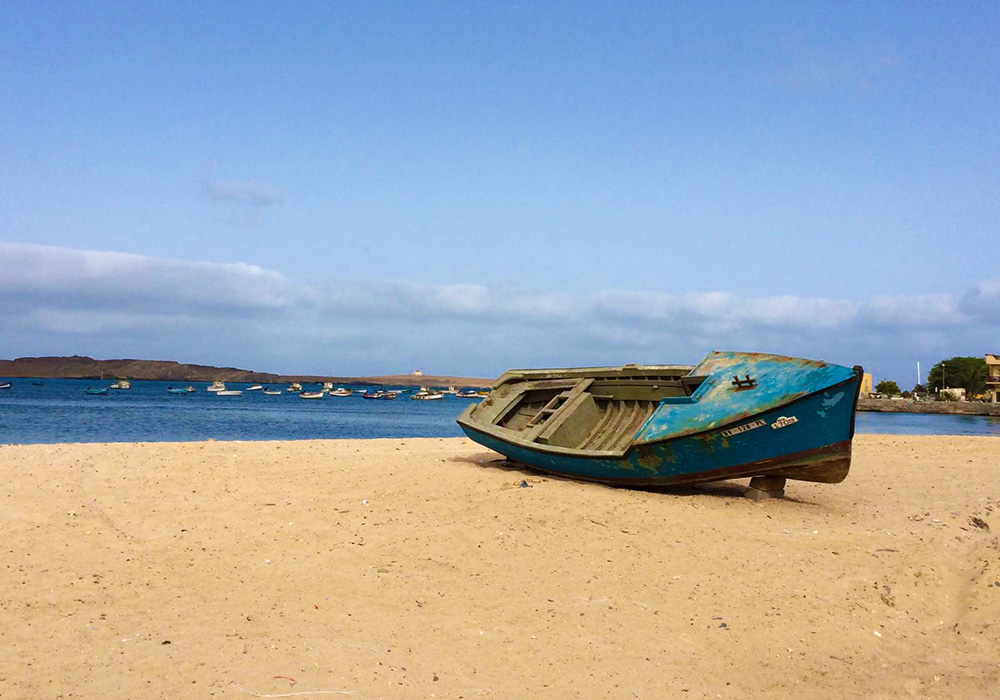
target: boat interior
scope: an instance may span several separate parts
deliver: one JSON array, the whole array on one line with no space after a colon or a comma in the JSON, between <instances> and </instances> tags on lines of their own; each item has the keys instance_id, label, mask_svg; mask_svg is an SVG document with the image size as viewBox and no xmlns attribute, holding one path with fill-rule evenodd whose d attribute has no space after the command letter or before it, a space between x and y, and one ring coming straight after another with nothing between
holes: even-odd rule
<instances>
[{"instance_id":1,"label":"boat interior","mask_svg":"<svg viewBox=\"0 0 1000 700\"><path fill-rule=\"evenodd\" d=\"M599 453L620 453L627 449L634 436L665 399L682 403L695 392L706 377L689 375L691 367L670 367L655 372L636 366L633 371L581 376L521 376L501 379L491 396L476 409L475 423L504 429L504 434L521 442Z\"/></svg>"}]
</instances>

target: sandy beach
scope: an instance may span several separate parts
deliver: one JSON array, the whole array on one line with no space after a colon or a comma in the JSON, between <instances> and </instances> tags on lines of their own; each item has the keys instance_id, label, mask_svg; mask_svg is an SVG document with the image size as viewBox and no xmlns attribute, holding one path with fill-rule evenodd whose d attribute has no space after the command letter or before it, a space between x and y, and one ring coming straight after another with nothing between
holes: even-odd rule
<instances>
[{"instance_id":1,"label":"sandy beach","mask_svg":"<svg viewBox=\"0 0 1000 700\"><path fill-rule=\"evenodd\" d=\"M789 482L785 499L755 503L742 497L746 480L663 492L632 491L551 478L500 464L496 455L465 439L0 446L3 511L0 648L0 698L196 698L305 697L408 698L1000 698L1000 439L857 436L852 474L839 486Z\"/></svg>"}]
</instances>

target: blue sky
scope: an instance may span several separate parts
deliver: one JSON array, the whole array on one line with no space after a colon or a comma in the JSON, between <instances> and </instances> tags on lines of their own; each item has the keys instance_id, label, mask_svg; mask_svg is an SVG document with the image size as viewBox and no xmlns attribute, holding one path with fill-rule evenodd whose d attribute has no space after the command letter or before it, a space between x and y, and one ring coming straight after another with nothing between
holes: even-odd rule
<instances>
[{"instance_id":1,"label":"blue sky","mask_svg":"<svg viewBox=\"0 0 1000 700\"><path fill-rule=\"evenodd\" d=\"M938 359L1000 351L1000 268L986 251L998 240L1000 176L1000 5L980 2L788 3L172 3L150 8L127 3L8 3L0 11L0 356L85 354L97 357L149 357L290 373L369 374L413 370L492 377L513 366L695 362L712 349L762 350L858 364L908 387Z\"/></svg>"}]
</instances>

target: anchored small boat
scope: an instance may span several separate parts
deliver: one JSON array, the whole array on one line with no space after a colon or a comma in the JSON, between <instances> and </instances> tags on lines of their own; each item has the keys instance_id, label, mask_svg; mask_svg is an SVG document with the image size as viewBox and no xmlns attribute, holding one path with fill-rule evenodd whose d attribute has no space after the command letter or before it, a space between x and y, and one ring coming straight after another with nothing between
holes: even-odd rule
<instances>
[{"instance_id":1,"label":"anchored small boat","mask_svg":"<svg viewBox=\"0 0 1000 700\"><path fill-rule=\"evenodd\" d=\"M330 396L335 397L350 397L353 393L352 389L342 387L338 387L330 392Z\"/></svg>"},{"instance_id":2,"label":"anchored small boat","mask_svg":"<svg viewBox=\"0 0 1000 700\"><path fill-rule=\"evenodd\" d=\"M206 391L211 392L219 392L226 391L226 387L225 383L220 380L214 380L206 389Z\"/></svg>"},{"instance_id":3,"label":"anchored small boat","mask_svg":"<svg viewBox=\"0 0 1000 700\"><path fill-rule=\"evenodd\" d=\"M121 376L115 383L111 384L108 388L114 390L127 390L131 389L131 385L130 380Z\"/></svg>"},{"instance_id":4,"label":"anchored small boat","mask_svg":"<svg viewBox=\"0 0 1000 700\"><path fill-rule=\"evenodd\" d=\"M5 389L11 389L12 387L13 386L11 382L0 382L0 390Z\"/></svg>"},{"instance_id":5,"label":"anchored small boat","mask_svg":"<svg viewBox=\"0 0 1000 700\"><path fill-rule=\"evenodd\" d=\"M783 487L785 478L838 484L849 471L857 398L863 371L859 366L850 368L817 361L758 353L714 352L696 366L669 365L553 370L512 370L499 377L487 399L466 408L457 421L469 438L510 458L540 470L580 479L620 485L646 486L704 482L743 477L777 477L770 482L776 492Z\"/></svg>"},{"instance_id":6,"label":"anchored small boat","mask_svg":"<svg viewBox=\"0 0 1000 700\"><path fill-rule=\"evenodd\" d=\"M215 392L217 396L238 396L242 395L242 390L221 390Z\"/></svg>"},{"instance_id":7,"label":"anchored small boat","mask_svg":"<svg viewBox=\"0 0 1000 700\"><path fill-rule=\"evenodd\" d=\"M308 399L315 400L324 398L325 394L323 391L313 392L308 392L304 391L298 394L301 399Z\"/></svg>"},{"instance_id":8,"label":"anchored small boat","mask_svg":"<svg viewBox=\"0 0 1000 700\"><path fill-rule=\"evenodd\" d=\"M187 388L182 388L178 387L168 386L167 393L177 395L185 395L190 393Z\"/></svg>"},{"instance_id":9,"label":"anchored small boat","mask_svg":"<svg viewBox=\"0 0 1000 700\"><path fill-rule=\"evenodd\" d=\"M287 386L286 391L289 393L298 393L302 391L302 387L300 383L294 382Z\"/></svg>"},{"instance_id":10,"label":"anchored small boat","mask_svg":"<svg viewBox=\"0 0 1000 700\"><path fill-rule=\"evenodd\" d=\"M264 388L263 387L262 385L253 385L251 386L246 388L245 390L249 392L254 391L260 391Z\"/></svg>"},{"instance_id":11,"label":"anchored small boat","mask_svg":"<svg viewBox=\"0 0 1000 700\"><path fill-rule=\"evenodd\" d=\"M442 400L444 397L444 392L434 391L426 387L422 387L410 396L411 400Z\"/></svg>"},{"instance_id":12,"label":"anchored small boat","mask_svg":"<svg viewBox=\"0 0 1000 700\"><path fill-rule=\"evenodd\" d=\"M367 391L361 395L365 399L386 400L395 400L398 396L400 392L392 390L385 391L381 390L373 392Z\"/></svg>"},{"instance_id":13,"label":"anchored small boat","mask_svg":"<svg viewBox=\"0 0 1000 700\"><path fill-rule=\"evenodd\" d=\"M279 389L264 388L262 394L272 396L281 395L282 391Z\"/></svg>"},{"instance_id":14,"label":"anchored small boat","mask_svg":"<svg viewBox=\"0 0 1000 700\"><path fill-rule=\"evenodd\" d=\"M109 387L104 387L98 388L87 386L84 392L89 395L108 395Z\"/></svg>"}]
</instances>

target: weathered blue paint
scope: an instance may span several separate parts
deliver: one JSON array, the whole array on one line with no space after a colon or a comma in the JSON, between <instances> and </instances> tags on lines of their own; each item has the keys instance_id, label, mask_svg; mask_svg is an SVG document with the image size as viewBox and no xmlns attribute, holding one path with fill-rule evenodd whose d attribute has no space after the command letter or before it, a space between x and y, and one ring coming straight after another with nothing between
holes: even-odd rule
<instances>
[{"instance_id":1,"label":"weathered blue paint","mask_svg":"<svg viewBox=\"0 0 1000 700\"><path fill-rule=\"evenodd\" d=\"M590 480L624 484L669 484L763 474L793 467L805 467L825 459L849 459L860 367L853 369L819 362L752 353L712 353L690 375L707 377L691 397L675 397L662 402L623 454L587 454L579 450L507 440L503 429L475 425L472 406L458 420L468 437L514 460L545 470ZM733 375L749 375L757 381L757 388L738 390L732 386Z\"/></svg>"},{"instance_id":2,"label":"weathered blue paint","mask_svg":"<svg viewBox=\"0 0 1000 700\"><path fill-rule=\"evenodd\" d=\"M743 417L764 412L825 388L851 379L855 372L850 368L808 360L753 353L714 352L692 371L692 375L707 377L687 402L666 399L634 438L636 443L644 443L711 430L739 420ZM747 375L756 380L757 385L754 389L735 390L732 384L734 375L742 378Z\"/></svg>"}]
</instances>

